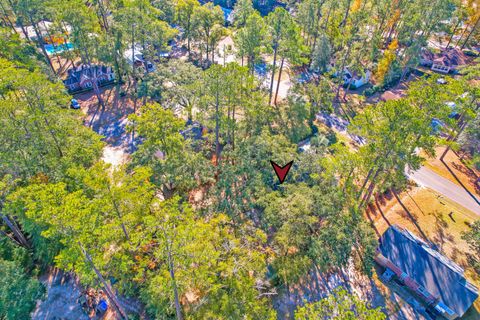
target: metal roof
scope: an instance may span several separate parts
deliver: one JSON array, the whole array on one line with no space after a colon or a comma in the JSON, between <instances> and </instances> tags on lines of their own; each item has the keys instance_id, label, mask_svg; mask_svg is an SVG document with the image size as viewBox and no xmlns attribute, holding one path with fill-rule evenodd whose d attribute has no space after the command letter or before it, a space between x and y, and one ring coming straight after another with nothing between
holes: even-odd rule
<instances>
[{"instance_id":1,"label":"metal roof","mask_svg":"<svg viewBox=\"0 0 480 320\"><path fill-rule=\"evenodd\" d=\"M464 270L455 263L429 246L423 241L407 230L395 225L393 225L381 236L379 248L383 256L387 258L404 272L421 285L427 289L430 293L439 298L442 302L461 316L466 312L478 296L478 289L466 280L464 276Z\"/></svg>"}]
</instances>

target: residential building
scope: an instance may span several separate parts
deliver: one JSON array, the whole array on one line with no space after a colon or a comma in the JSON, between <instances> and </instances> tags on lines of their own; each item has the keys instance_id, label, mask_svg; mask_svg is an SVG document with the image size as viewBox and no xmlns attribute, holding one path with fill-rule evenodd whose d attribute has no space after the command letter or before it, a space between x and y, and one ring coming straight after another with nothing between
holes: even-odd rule
<instances>
[{"instance_id":1,"label":"residential building","mask_svg":"<svg viewBox=\"0 0 480 320\"><path fill-rule=\"evenodd\" d=\"M135 46L132 52L132 48L128 49L124 52L124 57L126 60L128 64L132 65L134 64L136 68L145 69L146 66L147 72L151 72L155 70L155 67L153 63L145 59L144 54L143 56L142 48L138 46ZM168 57L168 52L167 55L161 53L162 58L163 57Z\"/></svg>"},{"instance_id":2,"label":"residential building","mask_svg":"<svg viewBox=\"0 0 480 320\"><path fill-rule=\"evenodd\" d=\"M387 283L392 281L406 288L412 295L409 303L417 308L422 305L422 311L436 318L455 319L464 315L478 297L478 289L466 280L463 269L407 230L393 224L381 237L375 260L382 268L381 280Z\"/></svg>"},{"instance_id":3,"label":"residential building","mask_svg":"<svg viewBox=\"0 0 480 320\"><path fill-rule=\"evenodd\" d=\"M438 72L443 74L447 74L456 70L459 65L463 65L468 63L469 58L461 50L454 48L450 48L439 53L433 53L428 49L424 48L421 52L420 61L420 65L429 68L433 71Z\"/></svg>"},{"instance_id":4,"label":"residential building","mask_svg":"<svg viewBox=\"0 0 480 320\"><path fill-rule=\"evenodd\" d=\"M370 79L371 75L371 71L370 70L366 70L363 74L361 74L354 72L353 73L347 68L345 68L344 71L343 75L344 85L346 86L350 86L350 89L355 89L360 87L368 83Z\"/></svg>"},{"instance_id":5,"label":"residential building","mask_svg":"<svg viewBox=\"0 0 480 320\"><path fill-rule=\"evenodd\" d=\"M98 86L103 86L111 83L115 81L115 75L111 67L107 66L95 65L89 66L85 65L81 65L81 66L74 68L69 69L67 72L68 75L66 80L63 81L69 92L74 92L86 90L89 90L93 88L94 81L96 81Z\"/></svg>"}]
</instances>

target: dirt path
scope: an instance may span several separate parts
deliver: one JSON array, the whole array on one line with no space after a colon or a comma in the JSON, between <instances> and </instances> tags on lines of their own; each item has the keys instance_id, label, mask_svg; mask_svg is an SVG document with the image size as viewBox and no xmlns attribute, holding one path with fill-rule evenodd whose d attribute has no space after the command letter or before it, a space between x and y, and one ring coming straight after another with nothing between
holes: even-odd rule
<instances>
[{"instance_id":1,"label":"dirt path","mask_svg":"<svg viewBox=\"0 0 480 320\"><path fill-rule=\"evenodd\" d=\"M126 163L132 150L132 138L131 134L127 132L127 126L129 125L128 116L133 113L133 102L125 96L122 96L121 92L126 89L126 85L121 87L113 86L102 88L102 98L104 99L106 108L103 109L98 103L97 97L92 91L74 96L78 101L84 114L84 124L96 132L104 136L104 140L107 144L104 150L102 159L107 163L117 166Z\"/></svg>"}]
</instances>

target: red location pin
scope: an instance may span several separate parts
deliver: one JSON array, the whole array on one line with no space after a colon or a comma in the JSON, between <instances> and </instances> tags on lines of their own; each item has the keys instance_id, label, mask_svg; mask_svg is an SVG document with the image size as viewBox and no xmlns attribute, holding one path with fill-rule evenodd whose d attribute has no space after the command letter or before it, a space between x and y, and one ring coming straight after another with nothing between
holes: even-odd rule
<instances>
[{"instance_id":1,"label":"red location pin","mask_svg":"<svg viewBox=\"0 0 480 320\"><path fill-rule=\"evenodd\" d=\"M282 167L272 161L270 161L271 165L272 165L279 180L281 185L283 183L293 163L293 161L291 161L284 166Z\"/></svg>"}]
</instances>

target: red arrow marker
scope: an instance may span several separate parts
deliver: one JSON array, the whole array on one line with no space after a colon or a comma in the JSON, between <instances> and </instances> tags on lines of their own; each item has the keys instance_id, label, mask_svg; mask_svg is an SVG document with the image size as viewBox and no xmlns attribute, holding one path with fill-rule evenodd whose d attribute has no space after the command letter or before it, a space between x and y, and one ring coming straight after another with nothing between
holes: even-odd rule
<instances>
[{"instance_id":1,"label":"red arrow marker","mask_svg":"<svg viewBox=\"0 0 480 320\"><path fill-rule=\"evenodd\" d=\"M270 161L271 165L272 165L279 180L281 185L283 183L293 163L293 161L291 161L284 166L282 167L272 161Z\"/></svg>"}]
</instances>

